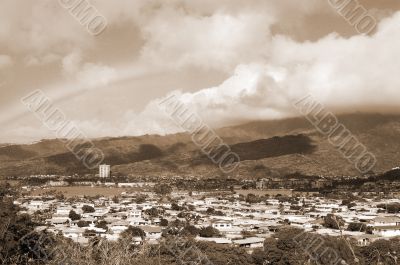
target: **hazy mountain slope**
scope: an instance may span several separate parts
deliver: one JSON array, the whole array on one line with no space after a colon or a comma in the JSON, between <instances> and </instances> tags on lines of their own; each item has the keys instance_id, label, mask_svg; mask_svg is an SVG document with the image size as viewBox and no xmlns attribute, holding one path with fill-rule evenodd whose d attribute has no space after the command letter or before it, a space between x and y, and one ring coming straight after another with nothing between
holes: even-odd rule
<instances>
[{"instance_id":1,"label":"hazy mountain slope","mask_svg":"<svg viewBox=\"0 0 400 265\"><path fill-rule=\"evenodd\" d=\"M350 163L328 142L327 137L320 134L305 118L291 118L291 119L268 121L257 121L245 124L223 128L216 130L217 134L221 136L241 158L241 163L233 175L250 176L259 176L271 174L282 174L298 171L309 174L346 175L353 175L358 174L354 166ZM200 175L217 175L221 174L217 166L212 164L199 150L191 140L190 135L183 133L164 136L150 135L135 137L103 138L93 140L94 144L105 153L105 163L111 164L114 173L125 174L153 174L174 175L179 174ZM10 145L0 146L0 175L39 174L83 173L96 172L87 170L65 147L64 143L60 140L45 140L31 145ZM357 113L353 114L338 115L339 120L377 157L378 161L373 171L382 172L399 165L400 155L400 115L390 115Z\"/></svg>"}]
</instances>

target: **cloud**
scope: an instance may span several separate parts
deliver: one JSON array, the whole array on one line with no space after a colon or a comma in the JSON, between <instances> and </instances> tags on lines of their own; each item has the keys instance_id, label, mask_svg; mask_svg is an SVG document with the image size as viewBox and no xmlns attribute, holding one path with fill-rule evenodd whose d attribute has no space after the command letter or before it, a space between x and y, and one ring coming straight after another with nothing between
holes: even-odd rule
<instances>
[{"instance_id":1,"label":"cloud","mask_svg":"<svg viewBox=\"0 0 400 265\"><path fill-rule=\"evenodd\" d=\"M400 96L398 73L400 66L400 52L398 48L400 44L400 11L393 16L381 22L375 35L371 36L356 36L349 38L345 38L332 34L317 41L301 43L284 36L275 37L271 42L267 61L238 65L231 76L219 86L208 88L195 92L183 92L179 90L172 92L191 109L200 115L206 123L214 127L219 127L250 120L284 118L298 115L292 103L310 94L329 109L340 111L350 110L354 111L367 109L376 111L383 107L394 110L398 110L398 100ZM153 101L147 106L145 111L133 119L137 121L151 120L154 122L163 118L155 118ZM159 121L158 125L147 126L148 131L161 133L167 131L162 126L166 121ZM175 132L176 128L171 127L171 132Z\"/></svg>"},{"instance_id":2,"label":"cloud","mask_svg":"<svg viewBox=\"0 0 400 265\"><path fill-rule=\"evenodd\" d=\"M153 100L140 112L134 111L144 94L147 98L159 97L162 92L174 90L189 107L192 108L204 118L204 121L214 127L256 119L281 118L297 114L291 106L291 99L310 93L329 108L339 110L368 108L374 110L383 105L398 109L399 13L373 10L380 20L388 16L393 16L381 21L377 33L372 36L343 37L341 26L329 22L341 21L344 25L349 26L325 1L306 0L300 6L296 0L265 1L265 0L203 0L204 1L122 0L118 1L94 0L90 2L106 17L109 24L105 32L94 38L56 1L3 0L0 5L0 43L3 52L11 55L0 56L0 65L10 66L10 61L20 68L16 70L16 75L25 77L17 81L11 92L28 90L22 86L31 86L32 83L44 88L55 101L65 98L67 114L89 132L90 136L121 135L139 135L144 133L166 133L180 131L159 109ZM197 71L209 72L219 76L213 80L214 84L197 92L184 87L189 81L196 84L202 80L190 77L175 87L162 80L185 78L179 75L190 72L190 76L196 76ZM112 110L122 115L97 115L103 111L109 100L113 103ZM313 41L300 41L296 34L317 37ZM153 83L150 89L140 89L144 79ZM23 58L23 66L14 58ZM218 85L214 80L227 79ZM306 22L319 25L311 27ZM52 63L60 67L54 70ZM90 101L91 104L75 104Z\"/></svg>"},{"instance_id":3,"label":"cloud","mask_svg":"<svg viewBox=\"0 0 400 265\"><path fill-rule=\"evenodd\" d=\"M58 61L62 57L57 54L51 53L46 53L46 54L38 56L33 55L29 55L25 57L24 62L26 66L39 66L52 63Z\"/></svg>"},{"instance_id":4,"label":"cloud","mask_svg":"<svg viewBox=\"0 0 400 265\"><path fill-rule=\"evenodd\" d=\"M82 85L88 88L93 88L105 86L107 85L117 77L117 74L114 68L104 65L100 64L86 63L82 67L78 74L77 73L77 78Z\"/></svg>"},{"instance_id":5,"label":"cloud","mask_svg":"<svg viewBox=\"0 0 400 265\"><path fill-rule=\"evenodd\" d=\"M155 66L168 68L197 67L228 72L232 72L237 65L259 61L265 58L272 38L271 28L278 23L283 27L301 27L302 19L311 13L324 8L320 1L312 0L304 1L301 6L290 0L283 0L278 3L260 0L250 1L243 0L203 1L199 2L193 1L183 1L175 0L171 4L159 3L157 8L150 9L142 8L146 10L152 10L139 15L136 21L140 28L145 43L141 50L142 60Z\"/></svg>"},{"instance_id":6,"label":"cloud","mask_svg":"<svg viewBox=\"0 0 400 265\"><path fill-rule=\"evenodd\" d=\"M0 54L0 69L3 68L7 67L13 64L13 60L10 56L6 55L4 55Z\"/></svg>"},{"instance_id":7,"label":"cloud","mask_svg":"<svg viewBox=\"0 0 400 265\"><path fill-rule=\"evenodd\" d=\"M1 4L0 15L2 22L0 26L0 42L9 49L15 52L20 52L40 54L55 50L64 51L76 46L86 46L90 41L90 37L84 29L82 30L80 24L74 21L72 17L63 9L59 6L58 1L52 1L48 0L40 1L4 0Z\"/></svg>"},{"instance_id":8,"label":"cloud","mask_svg":"<svg viewBox=\"0 0 400 265\"><path fill-rule=\"evenodd\" d=\"M76 90L83 89L91 89L108 85L112 81L117 78L117 74L115 69L109 66L99 63L83 63L82 52L79 50L75 50L77 51L72 52L63 58L62 63L63 72L66 77L75 81L75 86Z\"/></svg>"},{"instance_id":9,"label":"cloud","mask_svg":"<svg viewBox=\"0 0 400 265\"><path fill-rule=\"evenodd\" d=\"M269 28L271 24L271 20L268 16L252 13L246 13L234 16L228 14L218 13L208 17L195 17L186 15L180 10L171 9L159 15L145 26L143 30L146 39L146 43L142 50L143 60L152 62L156 65L161 63L176 68L180 68L184 66L197 66L209 69L229 70L240 62L244 63L253 61L263 56L264 51L268 48L268 40L270 36Z\"/></svg>"},{"instance_id":10,"label":"cloud","mask_svg":"<svg viewBox=\"0 0 400 265\"><path fill-rule=\"evenodd\" d=\"M76 51L70 53L62 59L62 66L64 74L69 75L75 74L79 71L82 61L82 54L80 50L76 50Z\"/></svg>"}]
</instances>

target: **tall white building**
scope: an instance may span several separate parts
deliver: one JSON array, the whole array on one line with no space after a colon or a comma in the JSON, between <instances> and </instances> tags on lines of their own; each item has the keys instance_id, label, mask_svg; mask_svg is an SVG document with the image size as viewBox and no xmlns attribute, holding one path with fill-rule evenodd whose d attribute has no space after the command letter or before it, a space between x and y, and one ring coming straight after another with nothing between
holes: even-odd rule
<instances>
[{"instance_id":1,"label":"tall white building","mask_svg":"<svg viewBox=\"0 0 400 265\"><path fill-rule=\"evenodd\" d=\"M109 165L104 164L99 166L99 177L102 178L109 178L110 176L110 165Z\"/></svg>"}]
</instances>

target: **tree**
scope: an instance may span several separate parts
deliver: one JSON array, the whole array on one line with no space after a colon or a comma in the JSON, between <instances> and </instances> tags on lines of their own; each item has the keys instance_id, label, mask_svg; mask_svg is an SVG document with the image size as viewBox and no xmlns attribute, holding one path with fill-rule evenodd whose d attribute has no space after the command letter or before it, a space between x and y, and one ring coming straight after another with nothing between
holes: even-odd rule
<instances>
[{"instance_id":1,"label":"tree","mask_svg":"<svg viewBox=\"0 0 400 265\"><path fill-rule=\"evenodd\" d=\"M182 231L182 233L181 234L185 236L195 236L199 235L200 232L199 229L192 225L186 225Z\"/></svg>"},{"instance_id":2,"label":"tree","mask_svg":"<svg viewBox=\"0 0 400 265\"><path fill-rule=\"evenodd\" d=\"M367 226L365 224L361 223L350 223L348 226L347 230L350 231L354 231L365 232L367 228Z\"/></svg>"},{"instance_id":3,"label":"tree","mask_svg":"<svg viewBox=\"0 0 400 265\"><path fill-rule=\"evenodd\" d=\"M400 249L399 239L393 239L389 240L381 239L372 243L368 246L362 249L362 253L365 258L366 264L384 264L393 265L398 264L397 260L399 259Z\"/></svg>"},{"instance_id":4,"label":"tree","mask_svg":"<svg viewBox=\"0 0 400 265\"><path fill-rule=\"evenodd\" d=\"M94 207L87 205L83 205L82 210L84 213L91 213L95 212L95 211Z\"/></svg>"},{"instance_id":5,"label":"tree","mask_svg":"<svg viewBox=\"0 0 400 265\"><path fill-rule=\"evenodd\" d=\"M215 209L210 207L211 208L208 208L206 212L208 215L212 215L215 211Z\"/></svg>"},{"instance_id":6,"label":"tree","mask_svg":"<svg viewBox=\"0 0 400 265\"><path fill-rule=\"evenodd\" d=\"M377 207L385 209L388 213L390 213L395 214L400 212L400 204L398 203L393 203L389 204L378 204Z\"/></svg>"},{"instance_id":7,"label":"tree","mask_svg":"<svg viewBox=\"0 0 400 265\"><path fill-rule=\"evenodd\" d=\"M66 198L65 197L63 193L60 192L56 194L55 197L57 200L62 201Z\"/></svg>"},{"instance_id":8,"label":"tree","mask_svg":"<svg viewBox=\"0 0 400 265\"><path fill-rule=\"evenodd\" d=\"M182 211L184 212L180 212L177 216L179 218L184 218L186 222L186 223L197 222L200 218L200 216L194 213L188 212Z\"/></svg>"},{"instance_id":9,"label":"tree","mask_svg":"<svg viewBox=\"0 0 400 265\"><path fill-rule=\"evenodd\" d=\"M87 229L83 232L83 236L86 237L92 237L96 236L96 231L88 229Z\"/></svg>"},{"instance_id":10,"label":"tree","mask_svg":"<svg viewBox=\"0 0 400 265\"><path fill-rule=\"evenodd\" d=\"M69 217L72 221L79 220L81 219L81 215L76 213L74 210L71 210L69 213Z\"/></svg>"},{"instance_id":11,"label":"tree","mask_svg":"<svg viewBox=\"0 0 400 265\"><path fill-rule=\"evenodd\" d=\"M177 204L176 203L172 203L171 206L171 210L178 211L182 211L183 209L183 207L181 207Z\"/></svg>"},{"instance_id":12,"label":"tree","mask_svg":"<svg viewBox=\"0 0 400 265\"><path fill-rule=\"evenodd\" d=\"M104 220L99 221L95 226L98 228L101 228L107 230L108 230L107 222Z\"/></svg>"},{"instance_id":13,"label":"tree","mask_svg":"<svg viewBox=\"0 0 400 265\"><path fill-rule=\"evenodd\" d=\"M343 199L342 201L342 205L346 205L346 206L353 202L351 199Z\"/></svg>"},{"instance_id":14,"label":"tree","mask_svg":"<svg viewBox=\"0 0 400 265\"><path fill-rule=\"evenodd\" d=\"M161 219L160 224L160 226L165 227L167 227L169 223L167 219Z\"/></svg>"},{"instance_id":15,"label":"tree","mask_svg":"<svg viewBox=\"0 0 400 265\"><path fill-rule=\"evenodd\" d=\"M0 260L0 264L39 264L39 260L45 257L49 257L51 250L54 246L53 237L44 233L39 233L34 231L34 228L37 224L32 221L29 215L19 213L19 207L13 204L13 197L17 192L9 185L0 184Z\"/></svg>"},{"instance_id":16,"label":"tree","mask_svg":"<svg viewBox=\"0 0 400 265\"><path fill-rule=\"evenodd\" d=\"M147 209L145 210L145 214L147 214L149 216L154 218L159 216L160 215L160 211L157 208L153 207L149 209Z\"/></svg>"},{"instance_id":17,"label":"tree","mask_svg":"<svg viewBox=\"0 0 400 265\"><path fill-rule=\"evenodd\" d=\"M119 198L116 196L115 195L112 199L113 202L115 203L119 203Z\"/></svg>"},{"instance_id":18,"label":"tree","mask_svg":"<svg viewBox=\"0 0 400 265\"><path fill-rule=\"evenodd\" d=\"M124 239L130 239L130 240L134 237L141 237L143 239L145 238L146 234L141 228L137 227L129 226L127 229L120 234L120 237Z\"/></svg>"},{"instance_id":19,"label":"tree","mask_svg":"<svg viewBox=\"0 0 400 265\"><path fill-rule=\"evenodd\" d=\"M210 238L212 237L216 237L220 236L220 234L219 230L216 229L210 226L203 228L200 229L199 234L202 237Z\"/></svg>"},{"instance_id":20,"label":"tree","mask_svg":"<svg viewBox=\"0 0 400 265\"><path fill-rule=\"evenodd\" d=\"M213 207L212 209L211 207L207 209L206 213L209 215L220 216L224 216L225 214L221 211L216 211Z\"/></svg>"},{"instance_id":21,"label":"tree","mask_svg":"<svg viewBox=\"0 0 400 265\"><path fill-rule=\"evenodd\" d=\"M241 234L243 238L247 238L256 236L254 232L250 232L250 231L243 230L242 232L241 230Z\"/></svg>"},{"instance_id":22,"label":"tree","mask_svg":"<svg viewBox=\"0 0 400 265\"><path fill-rule=\"evenodd\" d=\"M147 196L142 194L138 194L140 195L136 196L135 201L138 205L139 204L146 202L147 198Z\"/></svg>"},{"instance_id":23,"label":"tree","mask_svg":"<svg viewBox=\"0 0 400 265\"><path fill-rule=\"evenodd\" d=\"M10 183L6 182L7 183L2 183L0 186L0 198L2 199L7 196L11 196L16 194L16 190L11 187Z\"/></svg>"},{"instance_id":24,"label":"tree","mask_svg":"<svg viewBox=\"0 0 400 265\"><path fill-rule=\"evenodd\" d=\"M258 265L263 265L266 263L264 263L267 259L268 257L266 253L261 249L255 249L253 253L252 254L253 262Z\"/></svg>"},{"instance_id":25,"label":"tree","mask_svg":"<svg viewBox=\"0 0 400 265\"><path fill-rule=\"evenodd\" d=\"M332 214L328 214L324 219L324 221L323 226L328 228L335 229L339 229L343 226L345 222L344 221L341 217L336 216Z\"/></svg>"},{"instance_id":26,"label":"tree","mask_svg":"<svg viewBox=\"0 0 400 265\"><path fill-rule=\"evenodd\" d=\"M281 215L282 214L283 214L285 209L284 205L281 203L279 203L278 209Z\"/></svg>"},{"instance_id":27,"label":"tree","mask_svg":"<svg viewBox=\"0 0 400 265\"><path fill-rule=\"evenodd\" d=\"M79 227L88 227L89 226L89 222L81 220L80 221L79 220L77 224L78 226Z\"/></svg>"},{"instance_id":28,"label":"tree","mask_svg":"<svg viewBox=\"0 0 400 265\"><path fill-rule=\"evenodd\" d=\"M253 203L257 203L261 202L261 201L260 197L251 193L247 195L245 200L246 202L251 204Z\"/></svg>"},{"instance_id":29,"label":"tree","mask_svg":"<svg viewBox=\"0 0 400 265\"><path fill-rule=\"evenodd\" d=\"M161 184L157 186L156 185L154 189L155 193L160 194L158 195L163 195L170 194L172 191L172 187L167 184Z\"/></svg>"}]
</instances>

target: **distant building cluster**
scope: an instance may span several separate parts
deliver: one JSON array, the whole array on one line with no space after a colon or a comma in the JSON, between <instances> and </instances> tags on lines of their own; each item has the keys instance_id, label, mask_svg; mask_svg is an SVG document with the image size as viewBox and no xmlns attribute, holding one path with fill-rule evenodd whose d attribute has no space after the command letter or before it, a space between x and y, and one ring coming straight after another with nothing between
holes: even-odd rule
<instances>
[{"instance_id":1,"label":"distant building cluster","mask_svg":"<svg viewBox=\"0 0 400 265\"><path fill-rule=\"evenodd\" d=\"M328 188L333 186L333 181L328 179L299 179L291 178L287 179L279 178L266 178L260 180L256 182L256 189L274 189L278 188L295 189L321 189Z\"/></svg>"},{"instance_id":2,"label":"distant building cluster","mask_svg":"<svg viewBox=\"0 0 400 265\"><path fill-rule=\"evenodd\" d=\"M250 203L241 199L240 194L234 194L229 198L225 199L219 198L211 193L203 192L195 192L191 195L187 192L177 191L170 194L174 202L161 201L159 196L153 192L142 192L146 199L139 202L137 198L137 193L123 193L119 196L114 198L100 197L96 199L88 199L84 197L74 202L49 196L40 197L36 196L19 198L16 202L27 213L41 219L44 224L43 228L56 234L62 233L65 237L70 238L76 242L87 245L91 237L99 236L115 242L130 226L139 227L146 235L142 238L134 238L133 243L140 244L144 241L151 243L157 243L162 237L163 230L167 229L166 224L174 224L176 220L185 221L189 214L193 217L194 226L200 230L209 227L218 230L218 234L212 234L205 236L197 235L194 240L201 241L211 241L216 243L241 247L248 249L261 248L265 239L271 237L282 228L290 226L321 235L342 236L355 240L359 246L365 246L376 240L400 236L400 217L398 213L390 213L393 209L386 205L400 205L400 199L372 199L360 201L344 205L343 200L318 197L303 197L282 199L282 197L270 198L258 203ZM341 221L341 230L327 226L327 218L334 215Z\"/></svg>"}]
</instances>

